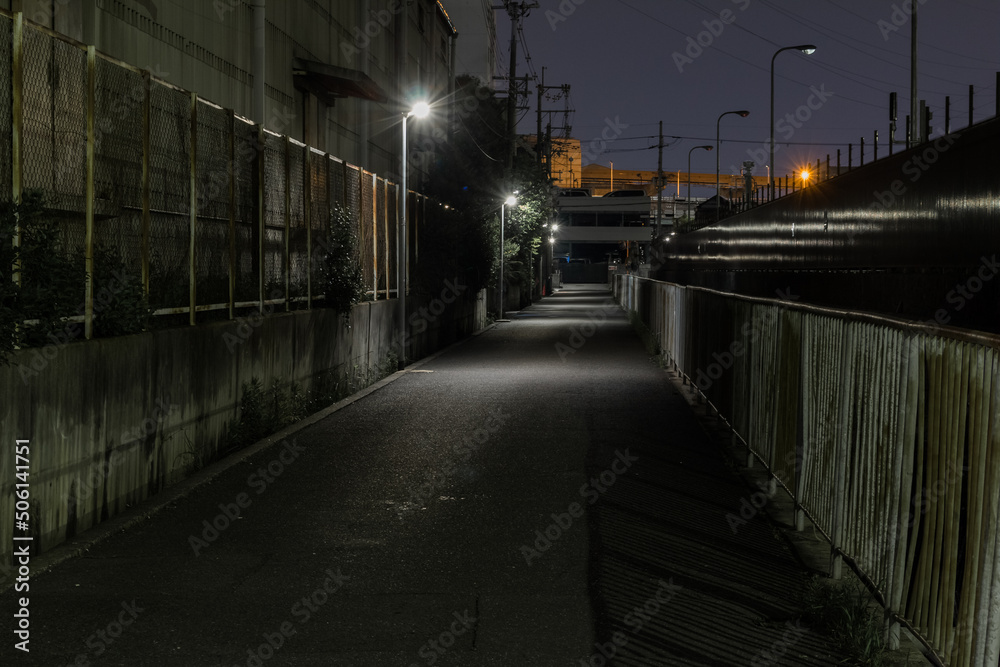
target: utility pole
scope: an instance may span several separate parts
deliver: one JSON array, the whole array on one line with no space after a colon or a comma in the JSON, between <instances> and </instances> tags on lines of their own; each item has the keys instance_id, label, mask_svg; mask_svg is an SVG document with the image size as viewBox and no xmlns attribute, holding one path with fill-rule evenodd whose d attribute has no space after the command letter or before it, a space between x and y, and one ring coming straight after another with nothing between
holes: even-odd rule
<instances>
[{"instance_id":1,"label":"utility pole","mask_svg":"<svg viewBox=\"0 0 1000 667\"><path fill-rule=\"evenodd\" d=\"M545 87L544 82L545 67L543 65L539 83L537 86L537 105L536 103L537 113L536 142L536 154L539 168L543 164L542 138L542 95Z\"/></svg>"},{"instance_id":2,"label":"utility pole","mask_svg":"<svg viewBox=\"0 0 1000 667\"><path fill-rule=\"evenodd\" d=\"M550 114L549 117L547 142L549 142L549 157L550 163L548 169L551 176L551 114L557 112L562 111L565 115L564 126L555 128L564 131L564 137L569 138L571 129L568 123L568 115L571 110L567 108L562 110L556 109L546 109L542 108L542 101L543 97L550 102L555 102L560 99L564 99L567 106L570 88L569 84L544 86L544 78L538 88L538 99L537 122L539 135L541 133L542 121L542 115L546 113ZM556 90L560 91L554 95L551 95L546 91Z\"/></svg>"},{"instance_id":3,"label":"utility pole","mask_svg":"<svg viewBox=\"0 0 1000 667\"><path fill-rule=\"evenodd\" d=\"M655 236L659 238L661 226L662 204L663 176L662 162L663 152L663 123L661 119L659 122L658 164L656 180L657 198L657 208L656 217Z\"/></svg>"},{"instance_id":4,"label":"utility pole","mask_svg":"<svg viewBox=\"0 0 1000 667\"><path fill-rule=\"evenodd\" d=\"M505 0L504 6L511 20L510 55L508 77L507 122L507 143L506 172L508 179L512 176L516 142L516 108L517 86L516 68L517 64L517 36L522 18L529 14L531 9L539 7L539 2L515 2L511 0Z\"/></svg>"},{"instance_id":5,"label":"utility pole","mask_svg":"<svg viewBox=\"0 0 1000 667\"><path fill-rule=\"evenodd\" d=\"M889 142L889 150L890 156L893 152L893 144L896 143L895 135L897 119L897 92L890 92L889 105L889 125L890 129Z\"/></svg>"},{"instance_id":6,"label":"utility pole","mask_svg":"<svg viewBox=\"0 0 1000 667\"><path fill-rule=\"evenodd\" d=\"M910 128L912 136L912 140L911 145L915 146L921 142L921 124L920 120L917 84L917 7L919 3L913 1L912 6L912 11L910 19L911 23L911 84L910 88L911 114L910 112L911 123Z\"/></svg>"}]
</instances>

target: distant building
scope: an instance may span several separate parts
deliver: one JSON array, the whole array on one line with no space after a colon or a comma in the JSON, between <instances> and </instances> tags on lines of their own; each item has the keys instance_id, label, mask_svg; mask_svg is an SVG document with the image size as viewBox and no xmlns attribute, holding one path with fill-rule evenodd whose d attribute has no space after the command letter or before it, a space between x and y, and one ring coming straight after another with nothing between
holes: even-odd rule
<instances>
[{"instance_id":1,"label":"distant building","mask_svg":"<svg viewBox=\"0 0 1000 667\"><path fill-rule=\"evenodd\" d=\"M651 223L651 199L645 196L625 197L581 197L567 196L557 198L557 217L559 226L555 234L553 251L556 255L587 259L593 262L623 260L640 247L648 247L654 229Z\"/></svg>"},{"instance_id":2,"label":"distant building","mask_svg":"<svg viewBox=\"0 0 1000 667\"><path fill-rule=\"evenodd\" d=\"M578 139L553 137L551 141L551 174L553 185L562 188L580 188L582 179L581 170L582 155L580 142ZM546 136L540 144L535 135L521 135L521 141L532 151L541 151L543 165L547 163L550 156L550 151L545 142Z\"/></svg>"},{"instance_id":3,"label":"distant building","mask_svg":"<svg viewBox=\"0 0 1000 667\"><path fill-rule=\"evenodd\" d=\"M490 80L496 53L495 19L486 0L130 0L0 0L0 7L24 13L25 18L73 38L129 64L150 70L154 75L257 122L254 97L255 11L264 10L265 88L263 118L265 126L383 175L398 173L400 156L399 114L404 105L417 98L449 100L458 65ZM421 137L431 137L436 123L446 124L447 112L411 126L413 147ZM463 46L455 22L468 27L468 40Z\"/></svg>"},{"instance_id":4,"label":"distant building","mask_svg":"<svg viewBox=\"0 0 1000 667\"><path fill-rule=\"evenodd\" d=\"M582 183L582 155L580 139L553 137L552 141L551 160L551 173L555 185L564 188L578 188L585 187Z\"/></svg>"}]
</instances>

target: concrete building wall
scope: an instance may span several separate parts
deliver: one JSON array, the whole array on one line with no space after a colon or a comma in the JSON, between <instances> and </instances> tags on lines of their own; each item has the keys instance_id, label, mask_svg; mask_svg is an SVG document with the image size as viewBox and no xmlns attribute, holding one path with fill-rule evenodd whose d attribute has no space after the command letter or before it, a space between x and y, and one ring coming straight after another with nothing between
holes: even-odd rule
<instances>
[{"instance_id":1,"label":"concrete building wall","mask_svg":"<svg viewBox=\"0 0 1000 667\"><path fill-rule=\"evenodd\" d=\"M497 22L491 0L468 0L464 2L447 2L448 13L458 31L456 62L456 74L470 74L476 76L486 85L492 88L493 84L492 78L496 70L497 46Z\"/></svg>"},{"instance_id":2,"label":"concrete building wall","mask_svg":"<svg viewBox=\"0 0 1000 667\"><path fill-rule=\"evenodd\" d=\"M266 92L264 122L268 128L334 154L351 163L379 173L399 172L399 115L402 104L416 98L444 99L452 89L455 40L450 15L472 26L464 58L480 67L495 53L495 21L484 0L414 0L266 0ZM28 19L76 39L129 64L148 69L161 78L251 119L253 115L253 7L243 0L0 0L0 8L23 12ZM331 105L298 87L292 70L295 57L358 71L367 75L389 96L386 103L343 97ZM433 131L433 123L422 123L411 128L412 139Z\"/></svg>"}]
</instances>

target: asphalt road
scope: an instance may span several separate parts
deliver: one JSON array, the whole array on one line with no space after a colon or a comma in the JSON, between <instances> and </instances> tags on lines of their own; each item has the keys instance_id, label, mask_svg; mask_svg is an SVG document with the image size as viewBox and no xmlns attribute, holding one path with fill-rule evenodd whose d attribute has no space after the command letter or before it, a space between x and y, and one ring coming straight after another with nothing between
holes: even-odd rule
<instances>
[{"instance_id":1,"label":"asphalt road","mask_svg":"<svg viewBox=\"0 0 1000 667\"><path fill-rule=\"evenodd\" d=\"M653 364L607 291L572 286L397 377L393 382L229 469L129 530L110 537L30 580L31 653L16 651L12 633L4 631L1 665L307 666L538 665L822 665L839 663L824 639L801 624L794 600L806 574L762 514L733 529L731 519L753 492L728 467L664 372ZM5 627L13 628L14 593L0 595Z\"/></svg>"}]
</instances>

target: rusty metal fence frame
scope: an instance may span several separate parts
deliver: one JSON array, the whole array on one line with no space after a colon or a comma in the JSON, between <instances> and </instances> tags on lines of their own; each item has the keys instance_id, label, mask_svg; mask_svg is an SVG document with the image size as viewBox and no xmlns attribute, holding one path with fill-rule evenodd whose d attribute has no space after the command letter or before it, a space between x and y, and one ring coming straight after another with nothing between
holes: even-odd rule
<instances>
[{"instance_id":1,"label":"rusty metal fence frame","mask_svg":"<svg viewBox=\"0 0 1000 667\"><path fill-rule=\"evenodd\" d=\"M886 611L886 637L893 646L903 625L910 629L948 665L996 666L1000 657L1000 533L996 529L1000 515L1000 336L772 299L749 297L617 274L614 281L615 298L628 311L637 313L659 343L666 361L700 391L748 450L748 464L763 464L772 476L772 492L779 483L795 501L797 529L802 530L807 515L831 543L830 575L840 577L845 561L867 582Z\"/></svg>"},{"instance_id":2,"label":"rusty metal fence frame","mask_svg":"<svg viewBox=\"0 0 1000 667\"><path fill-rule=\"evenodd\" d=\"M396 294L397 184L331 155L270 131L193 93L25 19L22 13L0 12L0 59L6 58L10 75L0 79L9 96L0 96L0 131L9 131L10 170L0 170L0 201L19 203L27 190L42 190L52 214L60 219L66 248L83 252L86 268L83 313L65 319L84 323L84 337L92 338L95 300L93 284L95 245L113 246L140 279L155 316L187 314L190 326L198 323L198 312L225 310L234 319L239 309L311 307L324 297L316 287L317 264L331 248L325 241L332 210L342 205L358 223L359 255L368 300L388 299ZM416 260L417 230L424 217L423 195L411 192L410 265ZM21 280L17 265L12 279Z\"/></svg>"}]
</instances>

